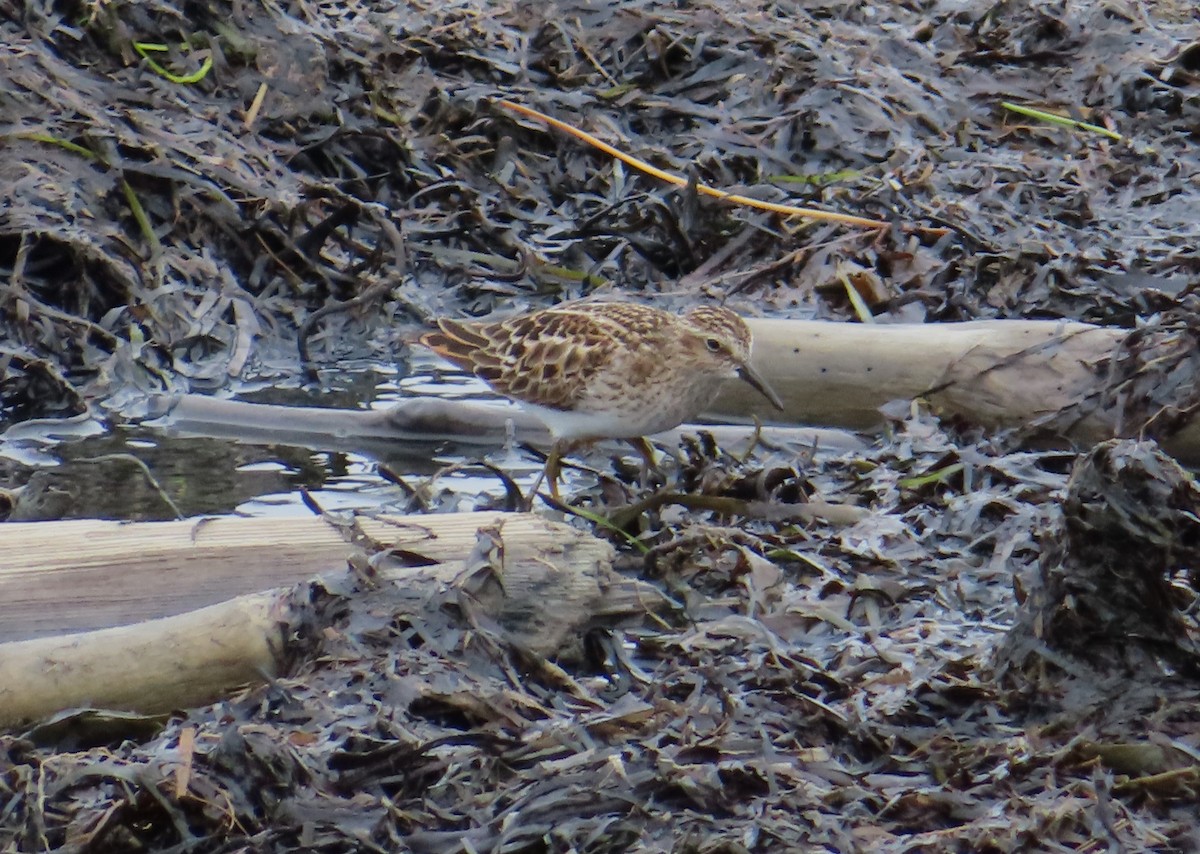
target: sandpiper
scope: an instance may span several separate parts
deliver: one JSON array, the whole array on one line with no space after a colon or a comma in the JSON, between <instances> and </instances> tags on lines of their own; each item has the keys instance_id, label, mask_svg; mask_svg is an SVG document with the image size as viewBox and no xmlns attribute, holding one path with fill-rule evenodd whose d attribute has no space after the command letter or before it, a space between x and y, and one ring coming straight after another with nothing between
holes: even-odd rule
<instances>
[{"instance_id":1,"label":"sandpiper","mask_svg":"<svg viewBox=\"0 0 1200 854\"><path fill-rule=\"evenodd\" d=\"M724 380L737 377L753 386L781 411L784 405L750 363L751 333L743 319L725 307L700 306L681 316L645 305L616 302L582 302L491 321L471 322L445 318L437 320L439 330L421 335L419 342L450 362L484 380L491 388L532 412L546 424L555 440L544 469L553 498L558 499L557 482L563 455L584 444L605 438L627 439L652 466L654 455L644 436L671 429L694 417L712 401Z\"/></svg>"}]
</instances>

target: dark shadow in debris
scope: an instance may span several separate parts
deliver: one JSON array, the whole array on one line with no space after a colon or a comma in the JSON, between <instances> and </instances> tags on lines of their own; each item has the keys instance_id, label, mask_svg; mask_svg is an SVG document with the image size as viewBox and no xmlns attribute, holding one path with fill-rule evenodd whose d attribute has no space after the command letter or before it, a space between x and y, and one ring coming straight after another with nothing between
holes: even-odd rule
<instances>
[{"instance_id":1,"label":"dark shadow in debris","mask_svg":"<svg viewBox=\"0 0 1200 854\"><path fill-rule=\"evenodd\" d=\"M1036 584L1024 597L1018 618L997 656L997 676L1005 683L1038 691L1045 699L1053 694L1053 682L1081 677L1090 682L1101 672L1121 679L1153 682L1174 675L1196 680L1200 675L1197 616L1197 569L1200 565L1200 487L1193 476L1151 442L1117 441L1104 442L1076 461L1059 518L1041 537L1043 548Z\"/></svg>"}]
</instances>

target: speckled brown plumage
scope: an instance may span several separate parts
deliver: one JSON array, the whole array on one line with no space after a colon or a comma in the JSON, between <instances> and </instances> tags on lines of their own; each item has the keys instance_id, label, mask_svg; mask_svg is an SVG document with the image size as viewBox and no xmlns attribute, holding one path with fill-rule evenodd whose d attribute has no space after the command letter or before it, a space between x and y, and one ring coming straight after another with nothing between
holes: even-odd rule
<instances>
[{"instance_id":1,"label":"speckled brown plumage","mask_svg":"<svg viewBox=\"0 0 1200 854\"><path fill-rule=\"evenodd\" d=\"M442 357L483 380L499 393L513 399L558 409L571 409L578 401L589 381L609 360L616 348L628 346L633 336L615 323L605 323L603 314L549 310L488 323L472 323L446 318L438 320L440 331L426 334L420 341Z\"/></svg>"},{"instance_id":2,"label":"speckled brown plumage","mask_svg":"<svg viewBox=\"0 0 1200 854\"><path fill-rule=\"evenodd\" d=\"M739 376L756 387L777 406L782 405L750 365L751 333L743 320L727 308L702 306L681 316L639 304L594 302L571 304L496 321L471 322L440 318L437 331L427 333L418 340L437 354L488 383L495 391L529 408L545 422L558 442L614 438L633 439L670 429L695 416L712 400L724 380ZM555 462L563 446L556 443Z\"/></svg>"},{"instance_id":3,"label":"speckled brown plumage","mask_svg":"<svg viewBox=\"0 0 1200 854\"><path fill-rule=\"evenodd\" d=\"M424 334L419 342L452 363L485 381L498 392L515 400L565 411L586 403L590 381L610 367L629 371L634 388L652 381L655 375L666 375L664 360L673 355L684 356L689 348L679 338L714 333L730 345L727 357L748 354L751 336L743 321L725 308L699 307L683 317L642 305L623 303L585 303L540 311L491 322L469 322L446 318L437 320L440 331Z\"/></svg>"}]
</instances>

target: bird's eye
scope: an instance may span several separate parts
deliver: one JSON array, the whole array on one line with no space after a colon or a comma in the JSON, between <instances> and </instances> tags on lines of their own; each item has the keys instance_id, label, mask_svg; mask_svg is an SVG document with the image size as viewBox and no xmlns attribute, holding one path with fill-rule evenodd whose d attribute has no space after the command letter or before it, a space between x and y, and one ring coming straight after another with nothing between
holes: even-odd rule
<instances>
[{"instance_id":1,"label":"bird's eye","mask_svg":"<svg viewBox=\"0 0 1200 854\"><path fill-rule=\"evenodd\" d=\"M706 343L707 349L712 352L718 352L722 350L722 345L719 339L713 338L707 338Z\"/></svg>"}]
</instances>

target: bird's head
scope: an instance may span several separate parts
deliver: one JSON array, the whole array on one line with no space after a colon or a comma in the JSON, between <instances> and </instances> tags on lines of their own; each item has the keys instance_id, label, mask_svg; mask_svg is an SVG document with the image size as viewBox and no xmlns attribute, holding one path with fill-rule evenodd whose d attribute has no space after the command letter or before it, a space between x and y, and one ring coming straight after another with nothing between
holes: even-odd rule
<instances>
[{"instance_id":1,"label":"bird's head","mask_svg":"<svg viewBox=\"0 0 1200 854\"><path fill-rule=\"evenodd\" d=\"M754 368L750 360L752 341L752 333L743 319L731 310L718 306L700 306L689 311L684 318L694 339L692 349L712 366L712 373L729 378L737 377L745 381L760 392L781 412L784 408L781 400Z\"/></svg>"}]
</instances>

